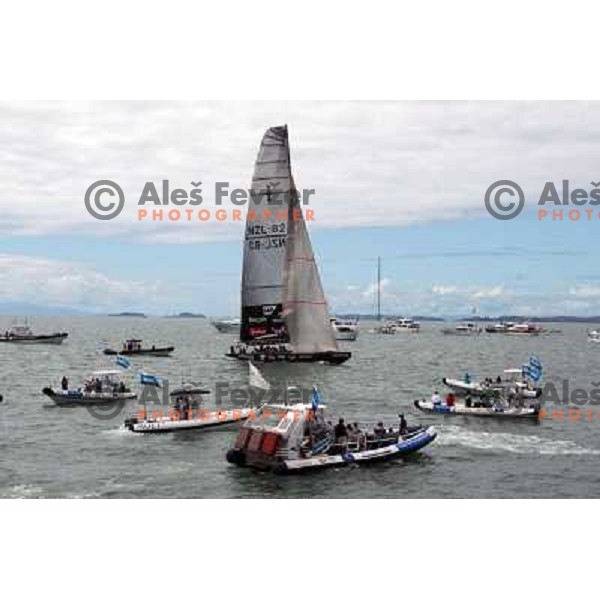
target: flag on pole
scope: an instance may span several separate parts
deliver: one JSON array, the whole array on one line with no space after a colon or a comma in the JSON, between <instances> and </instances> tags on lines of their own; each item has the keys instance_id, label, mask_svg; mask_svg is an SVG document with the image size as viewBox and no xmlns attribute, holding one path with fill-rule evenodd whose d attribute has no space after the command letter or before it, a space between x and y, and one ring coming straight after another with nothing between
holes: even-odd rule
<instances>
[{"instance_id":1,"label":"flag on pole","mask_svg":"<svg viewBox=\"0 0 600 600\"><path fill-rule=\"evenodd\" d=\"M314 413L317 409L320 403L320 395L317 388L313 387L311 395L311 404L313 412Z\"/></svg>"},{"instance_id":2,"label":"flag on pole","mask_svg":"<svg viewBox=\"0 0 600 600\"><path fill-rule=\"evenodd\" d=\"M529 363L523 366L523 372L524 376L528 378L537 383L541 379L543 371L542 363L536 355L531 355L529 359Z\"/></svg>"},{"instance_id":3,"label":"flag on pole","mask_svg":"<svg viewBox=\"0 0 600 600\"><path fill-rule=\"evenodd\" d=\"M130 362L126 357L119 355L117 355L116 361L117 365L127 370L130 366Z\"/></svg>"},{"instance_id":4,"label":"flag on pole","mask_svg":"<svg viewBox=\"0 0 600 600\"><path fill-rule=\"evenodd\" d=\"M152 374L146 373L142 371L138 374L140 374L140 383L143 385L149 385L153 386L160 387L160 382L158 377Z\"/></svg>"}]
</instances>

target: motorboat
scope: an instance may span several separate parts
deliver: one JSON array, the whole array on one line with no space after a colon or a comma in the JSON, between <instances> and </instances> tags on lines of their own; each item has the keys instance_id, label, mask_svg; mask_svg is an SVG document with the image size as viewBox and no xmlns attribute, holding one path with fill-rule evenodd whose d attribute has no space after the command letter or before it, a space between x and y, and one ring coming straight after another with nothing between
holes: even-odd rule
<instances>
[{"instance_id":1,"label":"motorboat","mask_svg":"<svg viewBox=\"0 0 600 600\"><path fill-rule=\"evenodd\" d=\"M210 410L202 405L202 396L210 391L194 386L183 386L178 390L170 393L171 405L166 412L162 408L148 412L145 407L138 409L137 413L126 418L123 425L124 429L137 433L164 433L194 430L202 430L235 424L240 424L252 415L254 408L245 406L228 409L217 408ZM252 363L248 363L249 367L249 385L260 388L269 389L270 385Z\"/></svg>"},{"instance_id":2,"label":"motorboat","mask_svg":"<svg viewBox=\"0 0 600 600\"><path fill-rule=\"evenodd\" d=\"M234 319L211 320L211 324L216 328L219 333L224 333L239 334L241 322L242 321L238 318Z\"/></svg>"},{"instance_id":3,"label":"motorboat","mask_svg":"<svg viewBox=\"0 0 600 600\"><path fill-rule=\"evenodd\" d=\"M484 328L486 333L506 333L508 328L514 326L514 323L501 321L492 325L488 325Z\"/></svg>"},{"instance_id":4,"label":"motorboat","mask_svg":"<svg viewBox=\"0 0 600 600\"><path fill-rule=\"evenodd\" d=\"M420 323L410 318L401 317L394 320L387 321L375 330L378 333L386 334L407 333L420 333Z\"/></svg>"},{"instance_id":5,"label":"motorboat","mask_svg":"<svg viewBox=\"0 0 600 600\"><path fill-rule=\"evenodd\" d=\"M104 350L104 355L115 355L132 356L137 355L161 357L168 357L175 350L175 346L158 346L154 345L146 347L142 346L143 341L139 339L128 339L123 344L122 348L119 350L108 348Z\"/></svg>"},{"instance_id":6,"label":"motorboat","mask_svg":"<svg viewBox=\"0 0 600 600\"><path fill-rule=\"evenodd\" d=\"M522 369L505 369L502 376L493 379L489 378L482 381L472 381L468 378L458 379L444 377L442 380L445 386L451 389L454 394L461 396L467 395L478 396L484 396L495 390L504 390L518 397L528 398L532 399L541 397L542 389L531 384L531 382L526 381Z\"/></svg>"},{"instance_id":7,"label":"motorboat","mask_svg":"<svg viewBox=\"0 0 600 600\"><path fill-rule=\"evenodd\" d=\"M459 400L449 405L444 402L440 403L424 400L415 400L414 404L417 409L423 412L439 415L457 415L483 417L506 419L510 418L529 419L539 419L540 404L535 404L531 405L523 404L523 400L513 403L508 403L500 398L486 399L482 399L474 401L470 399Z\"/></svg>"},{"instance_id":8,"label":"motorboat","mask_svg":"<svg viewBox=\"0 0 600 600\"><path fill-rule=\"evenodd\" d=\"M592 331L588 331L587 336L589 342L596 343L600 343L600 330L590 330Z\"/></svg>"},{"instance_id":9,"label":"motorboat","mask_svg":"<svg viewBox=\"0 0 600 600\"><path fill-rule=\"evenodd\" d=\"M532 323L526 322L522 322L513 324L507 327L505 333L509 335L538 335L543 332L543 328L540 326Z\"/></svg>"},{"instance_id":10,"label":"motorboat","mask_svg":"<svg viewBox=\"0 0 600 600\"><path fill-rule=\"evenodd\" d=\"M358 320L331 318L330 321L335 334L335 339L338 341L356 341L359 331L359 327Z\"/></svg>"},{"instance_id":11,"label":"motorboat","mask_svg":"<svg viewBox=\"0 0 600 600\"><path fill-rule=\"evenodd\" d=\"M0 333L0 342L8 343L27 344L61 344L68 337L68 333L64 332L59 332L47 334L34 334L30 327L26 324L24 325L15 325L3 333Z\"/></svg>"},{"instance_id":12,"label":"motorboat","mask_svg":"<svg viewBox=\"0 0 600 600\"><path fill-rule=\"evenodd\" d=\"M483 330L474 323L468 322L466 323L461 323L452 328L444 328L441 330L443 334L449 335L470 336L475 335L479 335Z\"/></svg>"},{"instance_id":13,"label":"motorboat","mask_svg":"<svg viewBox=\"0 0 600 600\"><path fill-rule=\"evenodd\" d=\"M136 398L137 394L131 390L125 381L123 372L119 370L99 370L91 373L86 379L82 387L73 388L69 386L67 378L65 376L59 388L44 387L42 393L53 400L56 404L61 406L84 405L94 405L112 403Z\"/></svg>"},{"instance_id":14,"label":"motorboat","mask_svg":"<svg viewBox=\"0 0 600 600\"><path fill-rule=\"evenodd\" d=\"M240 360L262 362L321 362L333 364L343 363L351 357L351 353L339 349L330 320L328 306L296 187L292 176L288 130L286 126L268 128L262 139L255 165L250 193L255 200L246 217L241 293L241 319L239 343L231 346L226 356Z\"/></svg>"},{"instance_id":15,"label":"motorboat","mask_svg":"<svg viewBox=\"0 0 600 600\"><path fill-rule=\"evenodd\" d=\"M229 463L239 466L269 471L279 474L290 474L329 468L363 465L407 456L417 452L435 440L437 434L433 427L407 427L402 415L400 423L389 427L379 422L373 431L347 430L347 436L336 437L336 430L326 421L326 406L312 402L292 404L267 404L258 411L255 418L247 419L226 456Z\"/></svg>"}]
</instances>

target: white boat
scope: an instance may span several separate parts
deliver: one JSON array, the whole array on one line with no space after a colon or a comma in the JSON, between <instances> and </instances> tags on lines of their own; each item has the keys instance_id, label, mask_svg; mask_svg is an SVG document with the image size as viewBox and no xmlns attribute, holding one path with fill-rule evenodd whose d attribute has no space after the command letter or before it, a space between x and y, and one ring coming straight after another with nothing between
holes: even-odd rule
<instances>
[{"instance_id":1,"label":"white boat","mask_svg":"<svg viewBox=\"0 0 600 600\"><path fill-rule=\"evenodd\" d=\"M447 378L442 379L443 383L457 395L461 396L469 394L476 396L483 396L498 390L516 395L514 396L532 399L541 397L542 392L542 388L533 386L530 382L525 381L522 369L507 369L503 371L504 377L475 382L463 379Z\"/></svg>"},{"instance_id":2,"label":"white boat","mask_svg":"<svg viewBox=\"0 0 600 600\"><path fill-rule=\"evenodd\" d=\"M387 334L406 333L420 333L420 323L410 318L401 317L394 320L387 321L381 326L375 329L377 333Z\"/></svg>"},{"instance_id":3,"label":"white boat","mask_svg":"<svg viewBox=\"0 0 600 600\"><path fill-rule=\"evenodd\" d=\"M272 404L263 406L256 419L247 419L226 457L229 463L239 466L271 471L277 474L291 474L333 467L337 468L353 465L361 465L399 458L415 453L432 442L437 437L434 427L387 427L380 423L378 433L357 431L356 435L336 439L334 429L327 421L325 415L326 406L299 403L294 405Z\"/></svg>"},{"instance_id":4,"label":"white boat","mask_svg":"<svg viewBox=\"0 0 600 600\"><path fill-rule=\"evenodd\" d=\"M522 322L509 325L506 329L505 333L509 335L538 335L543 332L542 327L528 322Z\"/></svg>"},{"instance_id":5,"label":"white boat","mask_svg":"<svg viewBox=\"0 0 600 600\"><path fill-rule=\"evenodd\" d=\"M471 322L457 324L454 328L444 328L441 330L443 334L449 335L470 336L475 335L479 335L483 330L475 324Z\"/></svg>"},{"instance_id":6,"label":"white boat","mask_svg":"<svg viewBox=\"0 0 600 600\"><path fill-rule=\"evenodd\" d=\"M211 324L216 328L219 333L224 333L239 334L241 322L242 321L238 318L234 319L211 320Z\"/></svg>"},{"instance_id":7,"label":"white boat","mask_svg":"<svg viewBox=\"0 0 600 600\"><path fill-rule=\"evenodd\" d=\"M509 419L519 418L520 419L538 419L540 408L538 404L531 406L517 404L511 405L506 404L499 401L493 401L487 404L486 403L477 401L472 403L458 402L452 406L448 406L444 404L434 404L430 401L422 400L417 400L413 403L417 409L423 412L439 415L457 415Z\"/></svg>"},{"instance_id":8,"label":"white boat","mask_svg":"<svg viewBox=\"0 0 600 600\"><path fill-rule=\"evenodd\" d=\"M331 318L331 325L334 330L336 340L341 341L356 341L359 331L359 327L358 320Z\"/></svg>"},{"instance_id":9,"label":"white boat","mask_svg":"<svg viewBox=\"0 0 600 600\"><path fill-rule=\"evenodd\" d=\"M600 343L600 331L598 330L592 330L587 332L588 341L594 343Z\"/></svg>"},{"instance_id":10,"label":"white boat","mask_svg":"<svg viewBox=\"0 0 600 600\"><path fill-rule=\"evenodd\" d=\"M287 362L323 362L338 364L350 359L352 353L339 350L329 319L329 312L314 254L291 170L290 150L287 126L269 128L262 139L254 169L251 190L254 200L246 221L241 293L241 312L240 343L230 347L227 356L241 360Z\"/></svg>"},{"instance_id":11,"label":"white boat","mask_svg":"<svg viewBox=\"0 0 600 600\"><path fill-rule=\"evenodd\" d=\"M502 321L485 327L485 331L488 333L506 333L508 328L513 326L515 324L511 322L505 322Z\"/></svg>"},{"instance_id":12,"label":"white boat","mask_svg":"<svg viewBox=\"0 0 600 600\"><path fill-rule=\"evenodd\" d=\"M69 387L68 382L64 377L61 387L57 389L49 387L43 388L42 393L50 398L58 405L62 406L107 404L136 398L137 394L131 390L126 383L123 372L119 370L100 370L91 373L85 381L82 387L75 388Z\"/></svg>"},{"instance_id":13,"label":"white boat","mask_svg":"<svg viewBox=\"0 0 600 600\"><path fill-rule=\"evenodd\" d=\"M202 406L200 396L209 391L190 386L185 394L185 387L181 386L184 393L170 394L174 401L173 405L165 411L160 409L149 412L144 409L138 410L137 414L126 418L123 427L127 430L136 433L164 433L191 430L202 430L235 424L240 424L252 415L256 409L252 407L242 407L230 409L215 408L210 410ZM249 385L260 388L269 389L269 385L258 370L252 363L249 363Z\"/></svg>"},{"instance_id":14,"label":"white boat","mask_svg":"<svg viewBox=\"0 0 600 600\"><path fill-rule=\"evenodd\" d=\"M0 342L8 343L27 344L61 344L68 337L68 333L64 332L59 332L47 334L34 334L30 327L26 324L24 325L16 325L2 334L0 334Z\"/></svg>"}]
</instances>

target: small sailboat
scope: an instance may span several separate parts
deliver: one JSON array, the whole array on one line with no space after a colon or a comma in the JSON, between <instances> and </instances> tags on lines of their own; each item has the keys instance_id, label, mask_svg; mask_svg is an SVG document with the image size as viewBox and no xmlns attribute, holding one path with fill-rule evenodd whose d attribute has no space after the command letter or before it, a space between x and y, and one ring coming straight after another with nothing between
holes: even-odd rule
<instances>
[{"instance_id":1,"label":"small sailboat","mask_svg":"<svg viewBox=\"0 0 600 600\"><path fill-rule=\"evenodd\" d=\"M258 362L325 362L333 364L343 363L351 357L351 353L339 350L329 319L329 313L311 243L294 182L292 177L287 126L269 128L262 139L255 166L251 190L254 208L248 210L245 232L241 298L241 317L240 342L232 346L226 355L241 360L250 360ZM257 219L257 211L263 218Z\"/></svg>"},{"instance_id":2,"label":"small sailboat","mask_svg":"<svg viewBox=\"0 0 600 600\"><path fill-rule=\"evenodd\" d=\"M154 343L152 346L144 347L142 346L143 340L139 339L129 339L124 341L122 347L119 351L109 348L104 350L104 355L115 355L132 356L137 355L161 357L168 357L175 349L175 347L171 345L167 346L156 346Z\"/></svg>"},{"instance_id":3,"label":"small sailboat","mask_svg":"<svg viewBox=\"0 0 600 600\"><path fill-rule=\"evenodd\" d=\"M381 422L371 431L353 430L351 436L342 418L335 429L326 420L326 406L321 404L318 391L314 389L311 403L283 404L268 404L262 407L254 419L248 419L240 431L233 445L226 456L228 462L238 466L270 471L279 474L289 474L354 465L363 465L407 456L418 451L434 441L437 435L433 427L408 427L402 414L399 424L388 427ZM340 425L344 429L340 436Z\"/></svg>"}]
</instances>

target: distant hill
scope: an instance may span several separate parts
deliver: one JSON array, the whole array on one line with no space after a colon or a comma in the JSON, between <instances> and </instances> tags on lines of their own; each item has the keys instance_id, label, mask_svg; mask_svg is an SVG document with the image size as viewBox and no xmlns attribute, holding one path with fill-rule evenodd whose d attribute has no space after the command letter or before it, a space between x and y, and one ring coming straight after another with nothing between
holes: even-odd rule
<instances>
[{"instance_id":1,"label":"distant hill","mask_svg":"<svg viewBox=\"0 0 600 600\"><path fill-rule=\"evenodd\" d=\"M29 303L11 302L0 303L0 316L7 316L22 317L29 316L33 317L38 316L88 316L94 314L70 307L43 306Z\"/></svg>"},{"instance_id":2,"label":"distant hill","mask_svg":"<svg viewBox=\"0 0 600 600\"><path fill-rule=\"evenodd\" d=\"M176 315L167 315L166 318L194 318L203 319L207 317L203 314L197 313L186 312L182 312Z\"/></svg>"},{"instance_id":3,"label":"distant hill","mask_svg":"<svg viewBox=\"0 0 600 600\"><path fill-rule=\"evenodd\" d=\"M559 323L563 322L568 323L600 323L600 316L570 316L566 315L552 316L522 316L514 315L510 316L486 317L480 317L474 316L463 319L475 322L492 322L506 321L517 322L524 321L544 323Z\"/></svg>"},{"instance_id":4,"label":"distant hill","mask_svg":"<svg viewBox=\"0 0 600 600\"><path fill-rule=\"evenodd\" d=\"M127 312L129 311L111 314L110 314L106 316L115 317L130 317L147 318L147 315L143 313L139 312Z\"/></svg>"}]
</instances>

